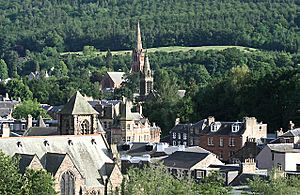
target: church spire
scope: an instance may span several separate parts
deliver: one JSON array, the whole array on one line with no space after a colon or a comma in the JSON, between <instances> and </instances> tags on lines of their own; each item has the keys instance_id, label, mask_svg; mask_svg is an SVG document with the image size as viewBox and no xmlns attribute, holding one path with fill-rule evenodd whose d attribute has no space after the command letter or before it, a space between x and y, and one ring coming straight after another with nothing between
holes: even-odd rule
<instances>
[{"instance_id":1,"label":"church spire","mask_svg":"<svg viewBox=\"0 0 300 195\"><path fill-rule=\"evenodd\" d=\"M146 72L151 71L149 59L147 53L145 55L144 71L144 73L148 73Z\"/></svg>"},{"instance_id":2,"label":"church spire","mask_svg":"<svg viewBox=\"0 0 300 195\"><path fill-rule=\"evenodd\" d=\"M137 37L135 38L137 38L136 42L137 40L136 45L137 43L136 47L137 51L141 51L143 49L142 46L142 40L140 27L139 20L137 24L137 29L136 34L137 32Z\"/></svg>"}]
</instances>

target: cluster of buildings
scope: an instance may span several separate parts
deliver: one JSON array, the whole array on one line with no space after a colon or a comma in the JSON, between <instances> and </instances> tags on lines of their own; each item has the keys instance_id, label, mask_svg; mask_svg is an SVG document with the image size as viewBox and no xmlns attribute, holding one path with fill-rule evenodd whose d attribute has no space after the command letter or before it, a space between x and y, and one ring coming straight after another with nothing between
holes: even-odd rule
<instances>
[{"instance_id":1,"label":"cluster of buildings","mask_svg":"<svg viewBox=\"0 0 300 195\"><path fill-rule=\"evenodd\" d=\"M248 180L255 177L268 178L268 172L274 168L286 175L295 175L300 174L300 128L296 128L291 121L289 131L277 131L276 136L270 137L267 133L267 125L257 121L256 117L245 117L239 122L218 121L212 116L194 123L182 124L178 118L165 141L160 140L161 130L155 123L143 116L141 102L135 103L125 98L118 100L94 100L83 96L80 92L76 92L64 106L56 106L42 105L53 119L44 119L40 117L34 120L30 115L25 119L16 120L12 116L12 111L21 101L10 100L8 96L0 97L0 150L11 156L19 156L19 165L20 173L24 174L26 168L37 169L43 169L51 173L55 181L55 189L59 194L68 195L88 195L107 194L113 191L120 192L120 188L123 177L131 167L141 167L151 164L162 163L173 176L181 179L191 178L199 182L213 171L219 171L224 179L226 185L235 186L244 186ZM139 101L145 101L149 95L153 94L153 74L146 51L142 48L141 31L138 23L137 32L137 43L132 55L132 72L138 73L140 77ZM124 72L108 72L102 81L102 90L110 91L121 86L124 81Z\"/></svg>"}]
</instances>

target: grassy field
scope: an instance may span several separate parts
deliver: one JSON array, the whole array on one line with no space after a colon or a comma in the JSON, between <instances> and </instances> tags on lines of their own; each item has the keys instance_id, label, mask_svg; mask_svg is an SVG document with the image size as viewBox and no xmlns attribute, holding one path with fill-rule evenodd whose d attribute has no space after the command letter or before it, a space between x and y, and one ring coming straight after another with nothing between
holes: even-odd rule
<instances>
[{"instance_id":1,"label":"grassy field","mask_svg":"<svg viewBox=\"0 0 300 195\"><path fill-rule=\"evenodd\" d=\"M146 50L150 53L155 52L176 52L181 51L186 52L190 50L200 51L215 50L223 50L229 48L236 48L243 51L247 52L251 51L255 51L257 49L245 47L239 46L210 46L192 47L174 46L169 46L171 47L166 47L150 48ZM125 50L121 51L111 51L113 55L120 55L131 54L132 50ZM80 56L84 54L81 52L63 52L65 53L61 53L61 56L68 55L76 55ZM96 55L104 55L108 52L106 51L102 51L98 52L95 52Z\"/></svg>"}]
</instances>

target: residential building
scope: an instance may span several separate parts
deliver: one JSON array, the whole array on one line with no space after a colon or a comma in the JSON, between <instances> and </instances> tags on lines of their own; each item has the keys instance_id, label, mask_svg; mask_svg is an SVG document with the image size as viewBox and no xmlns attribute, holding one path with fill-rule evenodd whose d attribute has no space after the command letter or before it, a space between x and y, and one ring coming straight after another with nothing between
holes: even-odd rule
<instances>
[{"instance_id":1,"label":"residential building","mask_svg":"<svg viewBox=\"0 0 300 195\"><path fill-rule=\"evenodd\" d=\"M287 143L279 143L277 144L269 144L265 146L257 156L256 159L257 166L258 168L271 170L271 169L276 168L283 171L300 171L300 146L299 144Z\"/></svg>"},{"instance_id":2,"label":"residential building","mask_svg":"<svg viewBox=\"0 0 300 195\"><path fill-rule=\"evenodd\" d=\"M189 145L188 141L189 143L189 128L193 125L191 124L181 124L178 122L180 121L176 122L175 126L170 130L171 142L170 144L174 145L172 146L181 145L187 146Z\"/></svg>"},{"instance_id":3,"label":"residential building","mask_svg":"<svg viewBox=\"0 0 300 195\"><path fill-rule=\"evenodd\" d=\"M208 117L207 119L203 119L196 123L189 126L187 125L181 125L181 134L185 132L188 134L189 140L189 146L197 145L210 151L218 155L219 159L224 161L228 161L231 156L245 145L246 141L251 138L257 141L261 139L267 137L267 124L258 123L255 117L244 117L243 122L229 122L215 121L215 117ZM173 139L173 135L169 135L171 136L171 145L175 141L179 138Z\"/></svg>"},{"instance_id":4,"label":"residential building","mask_svg":"<svg viewBox=\"0 0 300 195\"><path fill-rule=\"evenodd\" d=\"M166 167L171 174L178 178L191 178L196 180L200 180L205 177L207 173L208 173L206 169L212 164L217 165L224 165L217 157L217 156L209 152L199 152L181 151L177 151L162 160L163 165L166 166Z\"/></svg>"},{"instance_id":5,"label":"residential building","mask_svg":"<svg viewBox=\"0 0 300 195\"><path fill-rule=\"evenodd\" d=\"M61 194L88 195L89 194L105 194L113 190L118 190L122 181L122 175L118 166L113 161L111 158L112 154L110 149L103 134L98 134L96 135L85 135L76 136L68 135L50 136L28 137L20 137L0 138L0 150L7 154L12 156L19 155L20 159L19 165L21 174L25 172L26 167L36 169L44 169L50 173L54 178L55 187L55 191Z\"/></svg>"},{"instance_id":6,"label":"residential building","mask_svg":"<svg viewBox=\"0 0 300 195\"><path fill-rule=\"evenodd\" d=\"M293 129L286 131L288 132L284 132L281 130L282 131L277 131L277 135L278 135L276 139L270 142L271 143L273 144L278 143L293 143L295 144L300 143L300 128L295 128L297 129Z\"/></svg>"},{"instance_id":7,"label":"residential building","mask_svg":"<svg viewBox=\"0 0 300 195\"><path fill-rule=\"evenodd\" d=\"M0 119L10 119L14 118L12 116L12 112L15 107L20 103L20 100L12 100L10 99L8 94L6 92L5 96L0 95Z\"/></svg>"}]
</instances>

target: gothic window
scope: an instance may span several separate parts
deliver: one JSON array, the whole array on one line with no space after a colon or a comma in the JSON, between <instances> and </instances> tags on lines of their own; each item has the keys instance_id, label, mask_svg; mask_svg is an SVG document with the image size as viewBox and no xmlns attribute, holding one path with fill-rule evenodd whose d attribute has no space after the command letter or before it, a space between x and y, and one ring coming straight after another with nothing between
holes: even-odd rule
<instances>
[{"instance_id":1,"label":"gothic window","mask_svg":"<svg viewBox=\"0 0 300 195\"><path fill-rule=\"evenodd\" d=\"M89 131L90 127L89 126L89 122L86 120L84 120L81 124L81 133L84 134L89 134L90 132Z\"/></svg>"},{"instance_id":2,"label":"gothic window","mask_svg":"<svg viewBox=\"0 0 300 195\"><path fill-rule=\"evenodd\" d=\"M71 172L67 171L68 172L63 173L62 178L61 176L60 187L61 195L75 195L75 178L73 174Z\"/></svg>"}]
</instances>

